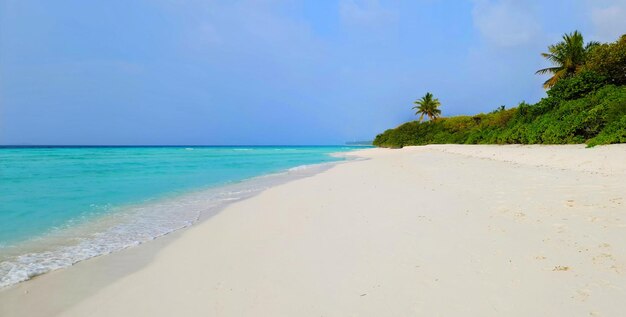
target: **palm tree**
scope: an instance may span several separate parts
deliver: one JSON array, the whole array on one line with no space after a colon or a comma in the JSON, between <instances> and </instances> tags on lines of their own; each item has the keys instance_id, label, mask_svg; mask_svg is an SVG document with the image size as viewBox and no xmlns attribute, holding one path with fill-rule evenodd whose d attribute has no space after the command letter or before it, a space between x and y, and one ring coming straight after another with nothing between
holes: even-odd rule
<instances>
[{"instance_id":1,"label":"palm tree","mask_svg":"<svg viewBox=\"0 0 626 317\"><path fill-rule=\"evenodd\" d=\"M416 109L416 115L420 115L419 121L421 122L425 114L430 120L434 120L441 115L441 110L439 109L440 103L438 99L434 98L432 93L428 92L425 96L418 100L413 103L417 104L411 109Z\"/></svg>"},{"instance_id":2,"label":"palm tree","mask_svg":"<svg viewBox=\"0 0 626 317\"><path fill-rule=\"evenodd\" d=\"M540 54L556 66L538 70L535 74L544 74L548 73L554 75L544 83L544 88L548 89L552 87L561 79L569 77L573 75L579 71L583 65L588 54L591 49L600 43L591 41L585 45L582 33L575 31L572 33L563 35L563 41L548 47L548 53Z\"/></svg>"}]
</instances>

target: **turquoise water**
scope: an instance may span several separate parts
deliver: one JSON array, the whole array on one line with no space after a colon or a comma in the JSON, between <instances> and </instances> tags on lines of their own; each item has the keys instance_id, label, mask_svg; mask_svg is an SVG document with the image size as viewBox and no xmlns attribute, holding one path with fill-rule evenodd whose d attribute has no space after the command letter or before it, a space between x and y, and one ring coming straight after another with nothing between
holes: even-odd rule
<instances>
[{"instance_id":1,"label":"turquoise water","mask_svg":"<svg viewBox=\"0 0 626 317\"><path fill-rule=\"evenodd\" d=\"M229 189L228 197L217 189L253 177L282 171L299 166L342 160L329 154L355 149L353 147L96 147L74 148L0 148L0 286L6 285L93 256L147 240L192 223L211 199L237 199L237 195L254 189L238 190ZM108 219L107 223L94 229L75 231L70 229L98 222L102 219ZM213 189L211 196L185 196L203 189ZM68 257L68 253L77 252L76 258Z\"/></svg>"}]
</instances>

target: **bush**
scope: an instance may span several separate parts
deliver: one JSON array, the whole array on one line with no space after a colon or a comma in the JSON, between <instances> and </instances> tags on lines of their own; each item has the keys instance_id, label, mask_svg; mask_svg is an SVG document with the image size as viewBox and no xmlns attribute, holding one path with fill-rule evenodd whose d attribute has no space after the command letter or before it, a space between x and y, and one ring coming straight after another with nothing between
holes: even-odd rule
<instances>
[{"instance_id":1,"label":"bush","mask_svg":"<svg viewBox=\"0 0 626 317\"><path fill-rule=\"evenodd\" d=\"M593 146L606 144L621 143L626 143L626 115L621 117L621 119L610 124L606 126L606 128L594 138L590 139L587 144L589 146Z\"/></svg>"},{"instance_id":2,"label":"bush","mask_svg":"<svg viewBox=\"0 0 626 317\"><path fill-rule=\"evenodd\" d=\"M502 106L487 114L443 118L430 122L410 122L378 135L372 144L383 147L398 147L436 143L491 144L519 143L524 144L547 144L586 143L590 146L605 144L626 142L626 85L626 35L623 35L617 42L595 46L588 55L582 68L576 75L559 80L547 93L547 97L532 105L522 102L517 108L507 109Z\"/></svg>"},{"instance_id":3,"label":"bush","mask_svg":"<svg viewBox=\"0 0 626 317\"><path fill-rule=\"evenodd\" d=\"M516 108L495 111L487 114L450 117L422 123L410 122L389 130L377 136L374 142L375 146L396 148L411 145L420 145L437 143L476 144L567 144L588 142L589 145L626 142L626 88L609 85L599 88L595 86L595 75L588 73L578 78L574 78L560 87L555 86L557 91L533 105L522 103ZM588 89L591 92L579 98L571 99L574 95Z\"/></svg>"},{"instance_id":4,"label":"bush","mask_svg":"<svg viewBox=\"0 0 626 317\"><path fill-rule=\"evenodd\" d=\"M603 76L591 71L583 71L578 75L558 81L551 89L547 91L548 96L554 99L561 100L571 100L580 98L604 86L608 80Z\"/></svg>"},{"instance_id":5,"label":"bush","mask_svg":"<svg viewBox=\"0 0 626 317\"><path fill-rule=\"evenodd\" d=\"M616 85L626 85L626 35L623 35L617 42L613 43L600 45L592 50L584 66L585 70L591 71L605 77L608 83Z\"/></svg>"}]
</instances>

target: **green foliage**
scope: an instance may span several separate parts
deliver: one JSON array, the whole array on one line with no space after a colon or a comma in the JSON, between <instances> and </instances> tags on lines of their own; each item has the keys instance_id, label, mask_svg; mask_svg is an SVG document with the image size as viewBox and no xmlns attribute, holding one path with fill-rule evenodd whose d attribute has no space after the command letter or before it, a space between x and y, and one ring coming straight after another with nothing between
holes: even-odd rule
<instances>
[{"instance_id":1,"label":"green foliage","mask_svg":"<svg viewBox=\"0 0 626 317\"><path fill-rule=\"evenodd\" d=\"M555 66L538 70L535 74L550 74L553 76L544 83L544 88L551 88L560 80L573 76L579 72L585 63L589 56L591 51L600 44L597 42L590 42L585 44L582 34L576 30L572 33L563 35L562 41L554 45L548 46L548 53L540 54Z\"/></svg>"},{"instance_id":2,"label":"green foliage","mask_svg":"<svg viewBox=\"0 0 626 317\"><path fill-rule=\"evenodd\" d=\"M567 100L576 99L581 97L600 88L605 85L607 81L606 77L602 76L590 71L583 71L576 76L564 79L557 82L551 89L547 91L548 96L554 98L562 100Z\"/></svg>"},{"instance_id":3,"label":"green foliage","mask_svg":"<svg viewBox=\"0 0 626 317\"><path fill-rule=\"evenodd\" d=\"M616 43L607 44L589 43L585 45L581 33L576 32L563 36L563 41L549 48L550 52L542 55L554 63L555 67L540 70L539 73L550 73L554 75L545 85L550 88L547 97L532 105L522 102L516 108L506 109L503 105L488 114L442 118L423 123L415 121L406 123L394 129L390 129L377 136L372 144L381 147L390 147L397 148L409 145L417 145L451 143L458 144L563 144L586 143L590 146L605 144L626 142L626 34ZM420 101L432 100L432 95L428 94Z\"/></svg>"},{"instance_id":4,"label":"green foliage","mask_svg":"<svg viewBox=\"0 0 626 317\"><path fill-rule=\"evenodd\" d=\"M590 146L594 146L604 144L622 143L626 143L626 116L622 116L620 120L615 121L608 125L594 138L589 140L587 143Z\"/></svg>"},{"instance_id":5,"label":"green foliage","mask_svg":"<svg viewBox=\"0 0 626 317\"><path fill-rule=\"evenodd\" d=\"M597 73L605 77L609 83L617 85L626 85L626 33L616 42L608 44L603 44L593 48L585 64L584 69Z\"/></svg>"},{"instance_id":6,"label":"green foliage","mask_svg":"<svg viewBox=\"0 0 626 317\"><path fill-rule=\"evenodd\" d=\"M425 114L430 120L434 120L441 115L441 110L439 109L440 101L436 98L434 98L433 93L427 92L425 96L418 100L414 102L415 106L411 109L416 109L416 115L420 115L419 121L422 121Z\"/></svg>"},{"instance_id":7,"label":"green foliage","mask_svg":"<svg viewBox=\"0 0 626 317\"><path fill-rule=\"evenodd\" d=\"M626 142L626 88L609 85L595 90L580 98L570 100L571 94L554 94L533 105L522 103L517 107L473 116L457 116L421 123L416 121L406 123L394 129L388 130L376 137L373 144L377 146L397 148L410 145L441 144L570 144L587 142L591 145ZM571 92L576 90L564 88L564 91ZM582 87L589 87L585 82Z\"/></svg>"},{"instance_id":8,"label":"green foliage","mask_svg":"<svg viewBox=\"0 0 626 317\"><path fill-rule=\"evenodd\" d=\"M504 106L506 105L502 105L500 106L490 113L496 113L502 111L504 111L506 107Z\"/></svg>"}]
</instances>

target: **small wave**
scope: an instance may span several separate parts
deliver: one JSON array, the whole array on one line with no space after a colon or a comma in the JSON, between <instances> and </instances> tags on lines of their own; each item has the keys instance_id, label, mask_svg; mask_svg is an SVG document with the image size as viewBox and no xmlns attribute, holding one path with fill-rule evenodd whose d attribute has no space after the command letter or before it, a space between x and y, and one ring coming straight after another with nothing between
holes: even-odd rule
<instances>
[{"instance_id":1,"label":"small wave","mask_svg":"<svg viewBox=\"0 0 626 317\"><path fill-rule=\"evenodd\" d=\"M111 253L146 242L190 226L199 220L208 218L227 204L250 197L274 185L316 173L334 163L298 166L279 173L255 177L244 181L216 188L207 189L167 199L163 199L133 206L119 207L104 216L88 221L82 221L72 227L60 229L53 234L28 242L3 248L0 260L0 288L21 282L44 273L66 267L90 258ZM41 241L45 241L43 248Z\"/></svg>"},{"instance_id":2,"label":"small wave","mask_svg":"<svg viewBox=\"0 0 626 317\"><path fill-rule=\"evenodd\" d=\"M288 169L289 172L300 171L306 170L311 168L314 166L312 165L302 165L298 166L291 168Z\"/></svg>"}]
</instances>

